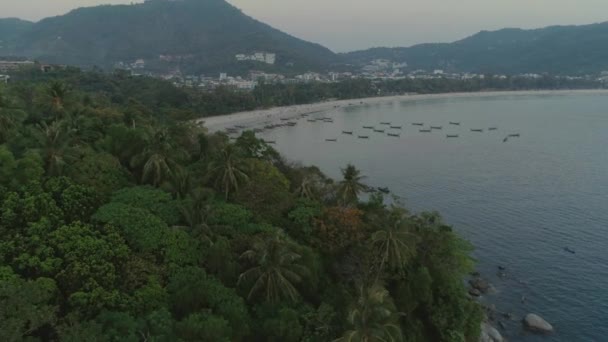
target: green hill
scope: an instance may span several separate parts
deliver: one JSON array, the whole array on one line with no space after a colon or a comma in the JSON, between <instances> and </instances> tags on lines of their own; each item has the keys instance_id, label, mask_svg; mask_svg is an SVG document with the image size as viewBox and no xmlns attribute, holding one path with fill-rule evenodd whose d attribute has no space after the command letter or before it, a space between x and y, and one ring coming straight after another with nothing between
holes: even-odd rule
<instances>
[{"instance_id":1,"label":"green hill","mask_svg":"<svg viewBox=\"0 0 608 342\"><path fill-rule=\"evenodd\" d=\"M21 35L15 53L50 62L86 66L110 67L119 62L131 63L138 59L144 59L148 67L167 70L178 65L183 71L198 72L246 70L255 67L263 68L305 70L309 69L322 70L338 58L333 52L319 45L300 40L249 17L223 0L183 0L179 1L153 0L142 4L94 7L77 9L65 15L42 20ZM258 51L276 53L277 60L275 67L253 62L236 62L235 55L241 53L252 53ZM166 56L161 60L160 55Z\"/></svg>"},{"instance_id":2,"label":"green hill","mask_svg":"<svg viewBox=\"0 0 608 342\"><path fill-rule=\"evenodd\" d=\"M8 54L8 53L13 47L16 38L33 25L33 23L15 18L8 18L4 19L0 19L0 55Z\"/></svg>"},{"instance_id":3,"label":"green hill","mask_svg":"<svg viewBox=\"0 0 608 342\"><path fill-rule=\"evenodd\" d=\"M505 29L497 31L483 31L462 40L447 44L423 44L405 48L377 48L349 53L344 55L351 63L362 64L374 59L382 58L407 63L413 69L432 69L437 68L456 71L499 73L522 73L529 72L540 73L545 72L559 74L577 74L594 73L608 69L608 22L604 23L580 26L554 26L535 30Z\"/></svg>"}]
</instances>

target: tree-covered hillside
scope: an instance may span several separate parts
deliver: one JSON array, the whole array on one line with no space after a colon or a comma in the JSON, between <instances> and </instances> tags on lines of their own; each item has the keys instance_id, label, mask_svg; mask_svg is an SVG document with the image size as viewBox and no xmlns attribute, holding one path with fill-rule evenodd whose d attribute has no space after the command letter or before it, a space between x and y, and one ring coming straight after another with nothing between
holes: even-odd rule
<instances>
[{"instance_id":1,"label":"tree-covered hillside","mask_svg":"<svg viewBox=\"0 0 608 342\"><path fill-rule=\"evenodd\" d=\"M33 25L33 23L26 21L14 18L8 18L4 19L0 18L0 56L4 55L8 55L10 51L14 48L15 41L19 36Z\"/></svg>"},{"instance_id":2,"label":"tree-covered hillside","mask_svg":"<svg viewBox=\"0 0 608 342\"><path fill-rule=\"evenodd\" d=\"M179 106L169 100L152 100L181 92L167 88L165 83L143 78L102 78L94 73L37 75L0 87L0 341L476 341L482 312L476 303L467 297L462 279L472 268L469 248L436 213L412 214L403 208L385 203L381 195L374 194L365 202L360 197L367 190L360 172L351 165L344 167L342 180L327 179L317 168L291 165L250 131L232 142L223 134L208 134L203 127L171 119L172 110L184 110L189 101Z\"/></svg>"},{"instance_id":3,"label":"tree-covered hillside","mask_svg":"<svg viewBox=\"0 0 608 342\"><path fill-rule=\"evenodd\" d=\"M453 71L487 73L504 73L508 74L525 73L578 74L596 73L608 70L608 22L604 23L580 26L556 26L533 30L507 29L492 32L483 31L465 39L449 44L424 44L406 48L377 48L345 54L345 58L354 63L366 63L373 59L384 58L407 63L411 69L443 69Z\"/></svg>"},{"instance_id":4,"label":"tree-covered hillside","mask_svg":"<svg viewBox=\"0 0 608 342\"><path fill-rule=\"evenodd\" d=\"M262 51L277 53L276 70L322 70L337 60L336 55L324 47L295 38L247 16L223 0L190 0L172 1L156 0L139 4L82 8L61 16L45 19L35 24L20 37L15 53L53 63L87 66L111 67L119 61L131 63L138 59L145 59L148 67L167 70L179 67L185 72L198 73L245 69L254 67L265 68L264 64L250 62L236 63L235 54ZM166 56L165 60L160 60L161 55Z\"/></svg>"}]
</instances>

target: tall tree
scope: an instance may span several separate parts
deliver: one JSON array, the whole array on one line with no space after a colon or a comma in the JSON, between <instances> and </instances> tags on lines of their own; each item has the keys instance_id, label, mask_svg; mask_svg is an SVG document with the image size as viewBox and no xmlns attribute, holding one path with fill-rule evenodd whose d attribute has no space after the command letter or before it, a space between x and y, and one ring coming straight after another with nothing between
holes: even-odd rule
<instances>
[{"instance_id":1,"label":"tall tree","mask_svg":"<svg viewBox=\"0 0 608 342\"><path fill-rule=\"evenodd\" d=\"M354 166L349 164L348 164L346 168L342 170L343 180L339 182L337 191L338 199L342 205L346 206L356 204L359 196L363 191L367 190L367 186L362 183L362 181L365 177L361 175L360 171Z\"/></svg>"},{"instance_id":2,"label":"tall tree","mask_svg":"<svg viewBox=\"0 0 608 342\"><path fill-rule=\"evenodd\" d=\"M361 286L359 290L359 297L354 306L350 311L348 317L348 321L352 328L344 333L342 337L336 340L342 342L397 342L403 340L402 333L398 321L398 316L393 302L387 290L381 284L376 283L367 287Z\"/></svg>"},{"instance_id":3,"label":"tall tree","mask_svg":"<svg viewBox=\"0 0 608 342\"><path fill-rule=\"evenodd\" d=\"M241 258L251 262L253 266L241 274L238 281L240 283L253 283L248 295L249 300L253 299L258 293L262 293L265 301L272 302L277 302L282 299L286 299L295 302L299 297L299 291L294 287L310 274L309 269L300 263L302 256L295 251L295 245L287 240L283 233L277 232L272 236L265 239L254 242L252 248L243 253Z\"/></svg>"},{"instance_id":4,"label":"tall tree","mask_svg":"<svg viewBox=\"0 0 608 342\"><path fill-rule=\"evenodd\" d=\"M375 252L377 258L378 268L377 279L384 271L386 266L392 272L402 273L412 255L415 251L415 236L411 231L412 222L407 215L407 211L403 209L395 207L377 223L381 226L372 235L370 240Z\"/></svg>"},{"instance_id":5,"label":"tall tree","mask_svg":"<svg viewBox=\"0 0 608 342\"><path fill-rule=\"evenodd\" d=\"M240 185L249 180L249 178L246 172L246 166L243 159L239 155L238 150L234 145L228 144L219 151L209 165L209 175L215 180L215 184L225 195L226 200L232 191L238 191Z\"/></svg>"},{"instance_id":6,"label":"tall tree","mask_svg":"<svg viewBox=\"0 0 608 342\"><path fill-rule=\"evenodd\" d=\"M156 187L160 186L163 182L170 179L172 175L172 171L176 164L176 159L182 154L180 150L175 148L172 143L172 139L167 129L161 128L154 132L143 151L132 159L131 163L131 167L142 166L142 172L141 181L145 183L148 182Z\"/></svg>"},{"instance_id":7,"label":"tall tree","mask_svg":"<svg viewBox=\"0 0 608 342\"><path fill-rule=\"evenodd\" d=\"M35 130L34 135L41 150L45 163L47 174L54 176L62 175L63 167L70 156L69 150L70 138L68 133L64 126L62 121L53 121L50 125L45 122L37 125Z\"/></svg>"}]
</instances>

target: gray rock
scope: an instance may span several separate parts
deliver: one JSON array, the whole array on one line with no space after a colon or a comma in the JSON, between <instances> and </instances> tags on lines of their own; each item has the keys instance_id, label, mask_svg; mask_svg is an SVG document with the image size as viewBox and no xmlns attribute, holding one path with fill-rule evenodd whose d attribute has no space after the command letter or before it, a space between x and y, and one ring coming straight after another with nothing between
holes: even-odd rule
<instances>
[{"instance_id":1,"label":"gray rock","mask_svg":"<svg viewBox=\"0 0 608 342\"><path fill-rule=\"evenodd\" d=\"M481 278L475 278L470 280L469 281L469 285L470 284L472 288L479 290L481 293L485 293L489 291L491 286L490 283L485 280Z\"/></svg>"},{"instance_id":2,"label":"gray rock","mask_svg":"<svg viewBox=\"0 0 608 342\"><path fill-rule=\"evenodd\" d=\"M552 333L554 329L551 324L550 324L537 314L529 313L531 314L526 315L523 321L524 326L530 331L538 333L543 333L545 334Z\"/></svg>"},{"instance_id":3,"label":"gray rock","mask_svg":"<svg viewBox=\"0 0 608 342\"><path fill-rule=\"evenodd\" d=\"M482 295L482 293L478 290L474 288L470 288L472 289L469 289L468 293L472 296L474 297L478 297Z\"/></svg>"},{"instance_id":4,"label":"gray rock","mask_svg":"<svg viewBox=\"0 0 608 342\"><path fill-rule=\"evenodd\" d=\"M484 321L481 325L481 329L480 342L503 342L504 340L502 336L498 330L487 323Z\"/></svg>"}]
</instances>

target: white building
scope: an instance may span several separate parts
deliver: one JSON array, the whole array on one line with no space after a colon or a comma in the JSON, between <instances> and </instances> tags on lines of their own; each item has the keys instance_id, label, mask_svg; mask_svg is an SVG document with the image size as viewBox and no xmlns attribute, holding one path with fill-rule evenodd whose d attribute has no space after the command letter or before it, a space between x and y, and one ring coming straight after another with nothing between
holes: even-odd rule
<instances>
[{"instance_id":1,"label":"white building","mask_svg":"<svg viewBox=\"0 0 608 342\"><path fill-rule=\"evenodd\" d=\"M227 73L220 73L219 78L220 81L223 81L227 79L228 78Z\"/></svg>"},{"instance_id":2,"label":"white building","mask_svg":"<svg viewBox=\"0 0 608 342\"><path fill-rule=\"evenodd\" d=\"M10 79L10 76L8 75L1 75L0 73L0 83L8 83Z\"/></svg>"},{"instance_id":3,"label":"white building","mask_svg":"<svg viewBox=\"0 0 608 342\"><path fill-rule=\"evenodd\" d=\"M252 54L239 54L235 55L235 59L238 61L252 61L269 64L273 65L276 61L276 55L275 53L263 52L256 52Z\"/></svg>"}]
</instances>

